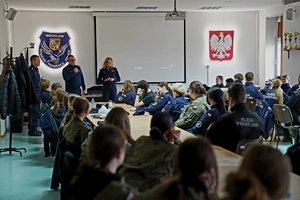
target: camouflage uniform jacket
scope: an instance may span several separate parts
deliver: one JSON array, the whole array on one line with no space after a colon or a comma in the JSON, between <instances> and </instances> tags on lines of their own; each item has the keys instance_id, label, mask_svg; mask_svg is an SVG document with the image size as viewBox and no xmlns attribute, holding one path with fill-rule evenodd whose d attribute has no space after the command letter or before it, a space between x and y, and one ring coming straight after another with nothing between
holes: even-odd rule
<instances>
[{"instance_id":1,"label":"camouflage uniform jacket","mask_svg":"<svg viewBox=\"0 0 300 200\"><path fill-rule=\"evenodd\" d=\"M87 126L84 122L77 118L73 119L68 123L68 124L64 126L63 131L63 136L66 140L72 144L78 145L81 146L81 145L85 140L88 136L88 133L93 130L92 129L91 127Z\"/></svg>"},{"instance_id":2,"label":"camouflage uniform jacket","mask_svg":"<svg viewBox=\"0 0 300 200\"><path fill-rule=\"evenodd\" d=\"M206 95L201 95L195 99L186 107L184 109L179 118L175 123L175 127L176 126L185 130L190 128L193 127L203 114L209 110L210 108L210 107L206 100Z\"/></svg>"},{"instance_id":3,"label":"camouflage uniform jacket","mask_svg":"<svg viewBox=\"0 0 300 200\"><path fill-rule=\"evenodd\" d=\"M178 147L176 146L161 140L155 140L148 136L141 136L127 150L124 163L119 172L125 179L128 184L139 189L141 191L152 187L159 183L161 178L167 177L172 175L173 173L175 155Z\"/></svg>"}]
</instances>

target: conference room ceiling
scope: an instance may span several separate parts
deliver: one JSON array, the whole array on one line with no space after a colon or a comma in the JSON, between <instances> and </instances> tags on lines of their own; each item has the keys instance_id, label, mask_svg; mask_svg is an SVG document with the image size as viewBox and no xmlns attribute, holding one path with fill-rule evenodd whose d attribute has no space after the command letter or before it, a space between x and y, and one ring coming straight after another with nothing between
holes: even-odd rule
<instances>
[{"instance_id":1,"label":"conference room ceiling","mask_svg":"<svg viewBox=\"0 0 300 200\"><path fill-rule=\"evenodd\" d=\"M142 12L147 11L168 11L173 10L174 3L173 0L7 0L8 6L20 10L52 11L56 10L63 11L138 11ZM281 0L177 0L177 10L188 11L195 11L199 12L216 10L219 11L237 11L254 10L258 10L264 7L269 6L281 4ZM87 6L91 8L76 8L79 7L84 7ZM142 7L138 10L137 7Z\"/></svg>"}]
</instances>

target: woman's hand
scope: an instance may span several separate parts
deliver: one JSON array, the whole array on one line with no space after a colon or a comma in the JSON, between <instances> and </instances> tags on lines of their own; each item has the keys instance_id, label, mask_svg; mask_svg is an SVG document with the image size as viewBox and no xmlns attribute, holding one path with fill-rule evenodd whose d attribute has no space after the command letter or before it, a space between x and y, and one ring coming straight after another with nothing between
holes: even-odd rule
<instances>
[{"instance_id":1,"label":"woman's hand","mask_svg":"<svg viewBox=\"0 0 300 200\"><path fill-rule=\"evenodd\" d=\"M170 128L165 134L165 137L167 141L173 144L175 144L180 145L181 143L180 136L180 132L181 134L180 130L175 130L174 128Z\"/></svg>"}]
</instances>

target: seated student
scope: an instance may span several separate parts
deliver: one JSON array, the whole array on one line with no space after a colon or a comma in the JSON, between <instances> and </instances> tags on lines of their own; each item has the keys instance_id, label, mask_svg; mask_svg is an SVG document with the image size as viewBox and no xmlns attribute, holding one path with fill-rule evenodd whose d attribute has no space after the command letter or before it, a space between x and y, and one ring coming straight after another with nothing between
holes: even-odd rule
<instances>
[{"instance_id":1,"label":"seated student","mask_svg":"<svg viewBox=\"0 0 300 200\"><path fill-rule=\"evenodd\" d=\"M244 158L237 172L234 172L228 175L225 189L229 200L242 199L258 199L267 200L284 199L288 197L290 172L290 167L287 158L284 157L279 150L267 145L254 145L248 149L244 152Z\"/></svg>"},{"instance_id":2,"label":"seated student","mask_svg":"<svg viewBox=\"0 0 300 200\"><path fill-rule=\"evenodd\" d=\"M158 96L159 94L158 100L146 107L145 106L141 107L138 107L135 112L134 115L140 115L146 113L144 112L148 112L152 115L156 113L157 112L162 111L162 110L167 103L172 99L172 97L170 93L170 89L168 83L164 81L158 84Z\"/></svg>"},{"instance_id":3,"label":"seated student","mask_svg":"<svg viewBox=\"0 0 300 200\"><path fill-rule=\"evenodd\" d=\"M52 95L50 94L48 89L50 88L50 81L47 79L41 79L40 83L41 95L41 105L40 112L41 114L45 112L47 108L49 108L51 104L52 99Z\"/></svg>"},{"instance_id":4,"label":"seated student","mask_svg":"<svg viewBox=\"0 0 300 200\"><path fill-rule=\"evenodd\" d=\"M227 110L226 110L223 98L223 91L219 88L211 88L207 93L207 99L210 105L211 105L211 109L202 115L200 119L192 129L193 134L195 134L205 136L207 129L210 125L212 123L217 120L220 116L227 112Z\"/></svg>"},{"instance_id":5,"label":"seated student","mask_svg":"<svg viewBox=\"0 0 300 200\"><path fill-rule=\"evenodd\" d=\"M281 87L284 92L287 93L288 93L288 92L291 88L291 86L289 82L290 81L290 77L287 75L283 75L281 78L282 83Z\"/></svg>"},{"instance_id":6,"label":"seated student","mask_svg":"<svg viewBox=\"0 0 300 200\"><path fill-rule=\"evenodd\" d=\"M219 75L216 77L216 85L211 86L213 87L224 88L225 86L223 84L223 76Z\"/></svg>"},{"instance_id":7,"label":"seated student","mask_svg":"<svg viewBox=\"0 0 300 200\"><path fill-rule=\"evenodd\" d=\"M239 82L239 83L243 83L244 78L243 74L239 73L238 73L234 75L234 83Z\"/></svg>"},{"instance_id":8,"label":"seated student","mask_svg":"<svg viewBox=\"0 0 300 200\"><path fill-rule=\"evenodd\" d=\"M201 82L197 81L194 81L190 83L189 88L189 94L192 100L191 99L190 105L186 106L182 112L178 120L175 122L175 126L186 130L194 126L201 116L210 109L210 107L207 102L206 99L206 91L203 86Z\"/></svg>"},{"instance_id":9,"label":"seated student","mask_svg":"<svg viewBox=\"0 0 300 200\"><path fill-rule=\"evenodd\" d=\"M186 91L184 85L181 83L174 83L176 84L172 84L171 88L173 97L164 107L163 111L168 112L172 117L174 122L177 120L182 112L183 108L188 105L189 105L189 102L185 99L184 94Z\"/></svg>"},{"instance_id":10,"label":"seated student","mask_svg":"<svg viewBox=\"0 0 300 200\"><path fill-rule=\"evenodd\" d=\"M283 91L280 86L281 86L281 81L278 79L274 79L273 81L272 79L271 89L267 90L265 96L265 100L269 105L272 109L274 104L282 104L286 103L289 99L289 96L285 93Z\"/></svg>"},{"instance_id":11,"label":"seated student","mask_svg":"<svg viewBox=\"0 0 300 200\"><path fill-rule=\"evenodd\" d=\"M226 83L225 87L227 88L231 86L234 82L235 81L231 78L227 78L225 81ZM208 91L208 90L207 89L207 91Z\"/></svg>"},{"instance_id":12,"label":"seated student","mask_svg":"<svg viewBox=\"0 0 300 200\"><path fill-rule=\"evenodd\" d=\"M63 127L62 137L65 138L66 142L66 150L71 152L76 158L79 158L82 152L81 147L82 143L84 142L92 128L84 123L84 120L89 113L90 109L90 104L88 100L85 98L79 97L74 99L71 112L72 119Z\"/></svg>"},{"instance_id":13,"label":"seated student","mask_svg":"<svg viewBox=\"0 0 300 200\"><path fill-rule=\"evenodd\" d=\"M142 80L137 83L137 92L135 101L134 106L135 108L144 106L148 106L155 101L155 97L152 91L149 87L148 83L144 80Z\"/></svg>"},{"instance_id":14,"label":"seated student","mask_svg":"<svg viewBox=\"0 0 300 200\"><path fill-rule=\"evenodd\" d=\"M264 98L263 94L259 91L257 87L255 87L253 83L254 79L254 74L251 72L247 72L245 75L246 80L245 84L246 94L246 98L251 99L255 99L264 100Z\"/></svg>"},{"instance_id":15,"label":"seated student","mask_svg":"<svg viewBox=\"0 0 300 200\"><path fill-rule=\"evenodd\" d=\"M290 96L295 92L295 91L300 89L300 73L298 76L298 83L296 84L289 90L287 94Z\"/></svg>"},{"instance_id":16,"label":"seated student","mask_svg":"<svg viewBox=\"0 0 300 200\"><path fill-rule=\"evenodd\" d=\"M135 89L131 82L132 81L127 80L125 81L124 81L122 90L117 94L114 100L115 103L125 103L134 106L135 101L136 97L136 94Z\"/></svg>"},{"instance_id":17,"label":"seated student","mask_svg":"<svg viewBox=\"0 0 300 200\"><path fill-rule=\"evenodd\" d=\"M215 122L210 126L206 133L206 137L212 142L212 144L220 146L235 153L238 142L243 139L258 139L263 133L263 125L261 120L259 116L255 113L247 109L245 102L245 90L244 85L238 83L234 83L228 90L229 98L229 102L231 113L226 114L221 117Z\"/></svg>"},{"instance_id":18,"label":"seated student","mask_svg":"<svg viewBox=\"0 0 300 200\"><path fill-rule=\"evenodd\" d=\"M152 117L151 121L151 125L150 136L142 136L137 139L127 150L124 163L119 172L123 176L124 176L127 183L132 186L137 188L141 191L148 189L160 183L161 179L172 175L173 173L174 165L173 167L177 146L173 143L179 143L179 136L180 132L175 130L174 129L172 118L169 113L163 112L158 112Z\"/></svg>"},{"instance_id":19,"label":"seated student","mask_svg":"<svg viewBox=\"0 0 300 200\"><path fill-rule=\"evenodd\" d=\"M41 118L41 126L44 136L44 149L45 157L46 157L50 156L50 152L53 158L55 156L58 138L58 129L60 126L66 111L64 104L64 99L66 99L68 94L63 90L64 89L58 88L55 93L54 99L56 103L49 109L45 111ZM50 145L50 150L49 147L49 143Z\"/></svg>"},{"instance_id":20,"label":"seated student","mask_svg":"<svg viewBox=\"0 0 300 200\"><path fill-rule=\"evenodd\" d=\"M293 116L293 125L299 125L300 123L300 90L298 90L293 93L292 94L289 100L286 104L290 109Z\"/></svg>"},{"instance_id":21,"label":"seated student","mask_svg":"<svg viewBox=\"0 0 300 200\"><path fill-rule=\"evenodd\" d=\"M140 194L137 198L142 200L163 199L169 200L190 199L206 200L213 199L217 199L218 173L217 163L215 155L213 150L211 146L205 139L200 137L201 138L190 138L184 141L180 146L177 154L176 161L176 172L174 176L168 180L154 188L144 192Z\"/></svg>"},{"instance_id":22,"label":"seated student","mask_svg":"<svg viewBox=\"0 0 300 200\"><path fill-rule=\"evenodd\" d=\"M77 172L72 181L72 196L74 200L79 200L86 199L84 200L103 199L126 199L129 197L133 197L133 193L129 186L125 184L121 176L117 174L117 170L124 160L126 148L126 139L121 130L113 126L104 125L97 127L91 134L88 149L88 157L86 161L81 162L77 170Z\"/></svg>"}]
</instances>

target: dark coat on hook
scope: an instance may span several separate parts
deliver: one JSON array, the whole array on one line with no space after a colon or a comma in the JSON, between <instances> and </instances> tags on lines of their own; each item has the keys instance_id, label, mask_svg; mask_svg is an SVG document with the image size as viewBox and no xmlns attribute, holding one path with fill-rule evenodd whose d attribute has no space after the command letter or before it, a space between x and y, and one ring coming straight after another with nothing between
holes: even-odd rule
<instances>
[{"instance_id":1,"label":"dark coat on hook","mask_svg":"<svg viewBox=\"0 0 300 200\"><path fill-rule=\"evenodd\" d=\"M21 109L21 102L19 94L18 89L16 78L12 69L10 67L7 71L4 79L0 86L0 103L1 119L6 119L7 116L10 115L18 118L22 116Z\"/></svg>"}]
</instances>

